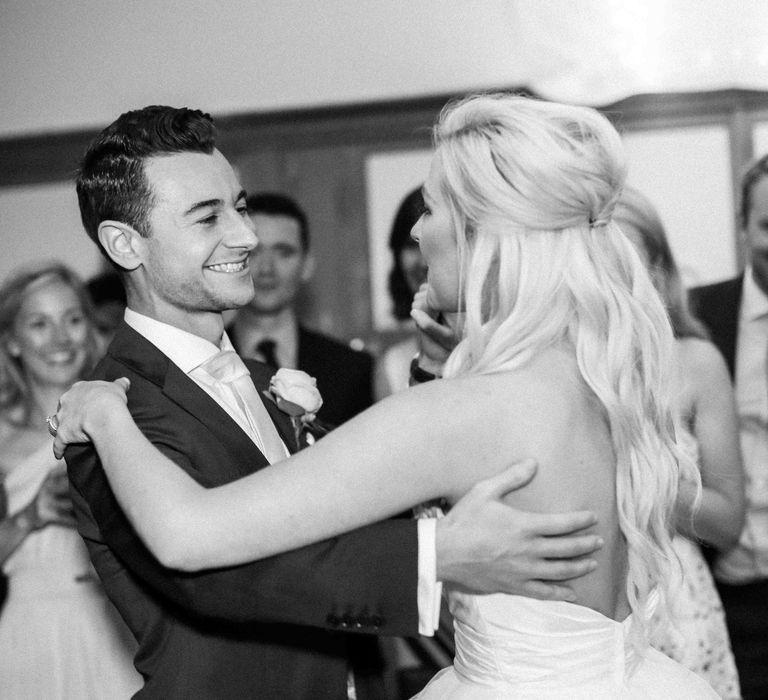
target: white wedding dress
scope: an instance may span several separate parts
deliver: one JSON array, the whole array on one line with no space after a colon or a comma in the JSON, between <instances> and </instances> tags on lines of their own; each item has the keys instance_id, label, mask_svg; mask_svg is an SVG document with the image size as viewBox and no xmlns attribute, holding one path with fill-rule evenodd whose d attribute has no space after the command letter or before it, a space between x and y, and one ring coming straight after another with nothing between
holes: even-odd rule
<instances>
[{"instance_id":1,"label":"white wedding dress","mask_svg":"<svg viewBox=\"0 0 768 700\"><path fill-rule=\"evenodd\" d=\"M629 620L617 622L589 608L561 601L545 601L510 595L474 595L450 591L449 596L450 609L454 618L456 653L454 664L437 674L417 697L421 700L491 700L511 698L515 700L645 700L656 698L667 700L704 700L719 697L704 680L649 646L640 663L631 672L629 666Z\"/></svg>"}]
</instances>

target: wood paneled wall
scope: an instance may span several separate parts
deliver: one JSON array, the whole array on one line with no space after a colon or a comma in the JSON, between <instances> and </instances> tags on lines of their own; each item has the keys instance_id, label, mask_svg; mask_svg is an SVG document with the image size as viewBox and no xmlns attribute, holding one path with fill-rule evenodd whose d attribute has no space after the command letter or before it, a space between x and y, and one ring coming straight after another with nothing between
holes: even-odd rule
<instances>
[{"instance_id":1,"label":"wood paneled wall","mask_svg":"<svg viewBox=\"0 0 768 700\"><path fill-rule=\"evenodd\" d=\"M366 201L365 162L370 155L390 151L429 148L431 125L450 94L429 98L273 113L217 117L220 147L235 166L247 191L278 190L295 196L308 213L318 270L304 297L307 323L345 339L356 337L378 342L371 320ZM639 95L602 108L622 131L639 131L711 124L726 125L730 135L732 178L735 189L741 167L753 156L752 132L754 124L768 120L768 93L734 90L707 93ZM81 155L96 130L84 130L79 132L0 139L0 187L70 181ZM738 248L736 235L732 244Z\"/></svg>"}]
</instances>

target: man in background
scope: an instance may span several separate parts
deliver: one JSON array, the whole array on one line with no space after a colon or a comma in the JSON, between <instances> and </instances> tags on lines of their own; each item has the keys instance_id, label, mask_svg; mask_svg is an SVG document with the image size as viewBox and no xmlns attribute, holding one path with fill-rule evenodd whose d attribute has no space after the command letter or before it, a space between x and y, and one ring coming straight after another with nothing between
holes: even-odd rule
<instances>
[{"instance_id":1,"label":"man in background","mask_svg":"<svg viewBox=\"0 0 768 700\"><path fill-rule=\"evenodd\" d=\"M122 321L125 308L127 303L125 289L118 273L113 270L101 273L89 279L86 284L89 295L93 303L98 336L104 350L108 346Z\"/></svg>"},{"instance_id":2,"label":"man in background","mask_svg":"<svg viewBox=\"0 0 768 700\"><path fill-rule=\"evenodd\" d=\"M727 362L734 383L746 480L747 510L745 524L738 545L715 560L714 571L725 612L744 700L768 699L768 374L766 365L768 342L768 154L752 164L742 178L739 221L748 251L748 260L744 272L736 278L691 290L691 304L695 313L704 323Z\"/></svg>"},{"instance_id":3,"label":"man in background","mask_svg":"<svg viewBox=\"0 0 768 700\"><path fill-rule=\"evenodd\" d=\"M303 370L315 378L325 402L318 415L320 421L333 426L341 424L373 403L373 359L368 353L355 350L333 338L310 330L300 324L297 312L297 303L302 286L311 279L314 269L314 260L310 250L310 237L307 217L298 204L288 196L276 193L258 193L248 197L246 201L249 216L254 225L258 243L251 255L250 266L255 292L253 300L239 311L227 329L236 350L243 357L256 358L276 368L283 367Z\"/></svg>"}]
</instances>

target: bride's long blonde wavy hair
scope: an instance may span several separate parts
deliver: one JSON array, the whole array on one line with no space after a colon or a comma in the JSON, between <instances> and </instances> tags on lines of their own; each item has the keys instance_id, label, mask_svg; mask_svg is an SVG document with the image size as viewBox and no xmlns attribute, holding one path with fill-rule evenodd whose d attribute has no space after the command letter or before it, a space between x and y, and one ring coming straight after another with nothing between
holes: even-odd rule
<instances>
[{"instance_id":1,"label":"bride's long blonde wavy hair","mask_svg":"<svg viewBox=\"0 0 768 700\"><path fill-rule=\"evenodd\" d=\"M697 481L698 472L677 447L668 372L673 363L673 335L665 310L635 249L610 218L625 181L626 168L620 136L606 119L593 109L550 103L506 94L478 95L446 106L434 130L436 155L441 165L440 191L450 207L459 250L460 294L466 312L463 338L446 363L445 376L504 371L519 367L547 346L564 343L572 348L583 380L600 400L609 424L616 458L616 496L621 529L628 545L627 595L633 612L632 643L639 652L645 648L650 594L657 587L663 596L675 557L670 546L680 468Z\"/></svg>"}]
</instances>

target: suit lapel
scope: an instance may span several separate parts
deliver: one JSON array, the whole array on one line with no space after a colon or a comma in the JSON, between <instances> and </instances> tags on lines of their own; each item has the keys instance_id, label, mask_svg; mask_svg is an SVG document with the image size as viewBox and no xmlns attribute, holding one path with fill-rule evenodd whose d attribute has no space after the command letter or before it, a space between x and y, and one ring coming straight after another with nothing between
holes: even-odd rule
<instances>
[{"instance_id":1,"label":"suit lapel","mask_svg":"<svg viewBox=\"0 0 768 700\"><path fill-rule=\"evenodd\" d=\"M269 381L275 370L267 365L252 359L244 359L246 366L251 374L251 378L263 403L281 438L291 454L295 452L301 447L297 443L292 423L289 417L280 410L268 394Z\"/></svg>"},{"instance_id":2,"label":"suit lapel","mask_svg":"<svg viewBox=\"0 0 768 700\"><path fill-rule=\"evenodd\" d=\"M301 447L297 442L293 424L289 417L278 408L275 402L266 396L264 392L260 392L260 396L283 441L288 448L290 453L295 453Z\"/></svg>"},{"instance_id":3,"label":"suit lapel","mask_svg":"<svg viewBox=\"0 0 768 700\"><path fill-rule=\"evenodd\" d=\"M251 439L217 402L175 365L170 359L148 340L126 324L121 324L109 349L109 354L161 388L165 396L191 415L237 455L248 455L250 460L252 455L252 469L268 465L268 461Z\"/></svg>"},{"instance_id":4,"label":"suit lapel","mask_svg":"<svg viewBox=\"0 0 768 700\"><path fill-rule=\"evenodd\" d=\"M692 289L690 293L691 310L706 326L712 341L720 351L726 361L732 380L735 375L735 365L739 318L743 285L743 274L739 277L710 285Z\"/></svg>"},{"instance_id":5,"label":"suit lapel","mask_svg":"<svg viewBox=\"0 0 768 700\"><path fill-rule=\"evenodd\" d=\"M163 393L172 401L192 415L220 440L227 445L237 454L252 454L259 459L252 467L266 466L269 462L251 439L220 405L175 365L170 362L163 386Z\"/></svg>"},{"instance_id":6,"label":"suit lapel","mask_svg":"<svg viewBox=\"0 0 768 700\"><path fill-rule=\"evenodd\" d=\"M723 305L720 310L722 314L720 322L723 333L722 348L732 377L735 377L736 350L740 310L743 287L743 276L731 282L724 290Z\"/></svg>"},{"instance_id":7,"label":"suit lapel","mask_svg":"<svg viewBox=\"0 0 768 700\"><path fill-rule=\"evenodd\" d=\"M713 301L713 322L710 329L713 341L719 348L725 358L732 378L735 377L736 348L743 281L743 275L735 279L724 282L717 291L717 296Z\"/></svg>"}]
</instances>

